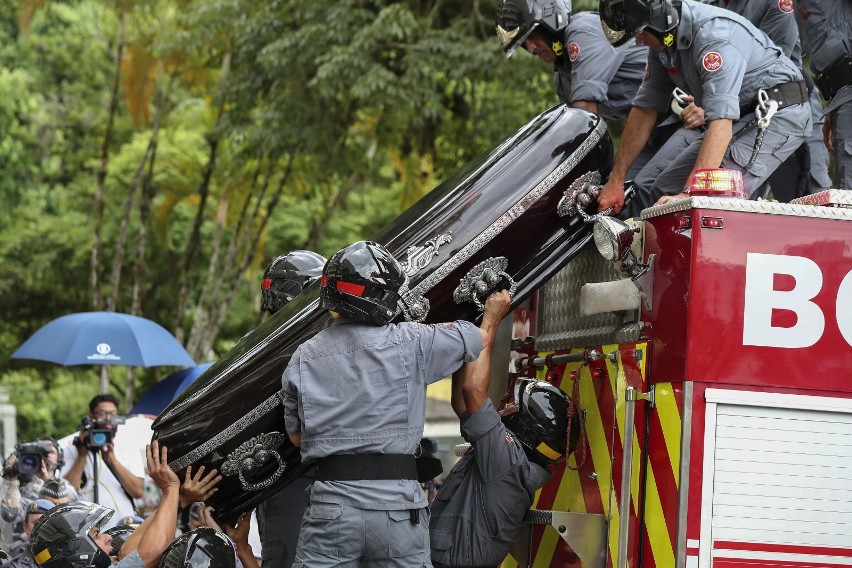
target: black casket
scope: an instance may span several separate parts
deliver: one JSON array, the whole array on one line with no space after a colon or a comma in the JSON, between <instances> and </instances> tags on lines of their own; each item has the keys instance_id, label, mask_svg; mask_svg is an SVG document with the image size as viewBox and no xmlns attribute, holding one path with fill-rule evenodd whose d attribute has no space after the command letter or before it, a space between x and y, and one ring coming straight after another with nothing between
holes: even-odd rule
<instances>
[{"instance_id":1,"label":"black casket","mask_svg":"<svg viewBox=\"0 0 852 568\"><path fill-rule=\"evenodd\" d=\"M556 208L566 189L583 174L596 171L606 177L612 167L612 144L604 122L596 115L560 104L536 117L528 125L445 181L372 238L387 247L402 263L411 281L398 317L430 323L460 319L478 321L480 314L475 286L496 273L512 284L515 306L565 265L591 237L591 227L577 216L559 217ZM327 325L328 313L318 307L319 286L314 285L244 338L167 407L153 424L154 437L169 448L170 466L182 476L187 465L219 469L224 477L211 501L220 519L228 520L253 507L307 470L284 431L279 379L295 348Z\"/></svg>"}]
</instances>

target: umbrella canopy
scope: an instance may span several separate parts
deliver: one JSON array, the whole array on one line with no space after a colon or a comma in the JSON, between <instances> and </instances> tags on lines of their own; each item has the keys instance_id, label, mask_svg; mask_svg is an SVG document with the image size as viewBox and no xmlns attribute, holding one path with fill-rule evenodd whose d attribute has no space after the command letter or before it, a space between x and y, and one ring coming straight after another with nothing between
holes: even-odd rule
<instances>
[{"instance_id":1,"label":"umbrella canopy","mask_svg":"<svg viewBox=\"0 0 852 568\"><path fill-rule=\"evenodd\" d=\"M195 362L172 334L155 322L133 315L111 312L85 312L63 316L52 321L41 328L12 354L11 358L44 360L66 366L81 365L118 365L147 367L165 365L194 366Z\"/></svg>"},{"instance_id":2,"label":"umbrella canopy","mask_svg":"<svg viewBox=\"0 0 852 568\"><path fill-rule=\"evenodd\" d=\"M127 414L134 414L159 415L172 400L213 364L209 362L172 373L152 387Z\"/></svg>"}]
</instances>

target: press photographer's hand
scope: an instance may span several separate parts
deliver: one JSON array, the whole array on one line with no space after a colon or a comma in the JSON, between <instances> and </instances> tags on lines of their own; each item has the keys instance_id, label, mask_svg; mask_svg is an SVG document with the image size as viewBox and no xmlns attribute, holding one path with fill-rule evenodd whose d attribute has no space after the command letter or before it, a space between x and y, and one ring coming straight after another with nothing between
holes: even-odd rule
<instances>
[{"instance_id":1,"label":"press photographer's hand","mask_svg":"<svg viewBox=\"0 0 852 568\"><path fill-rule=\"evenodd\" d=\"M3 477L9 479L17 479L18 474L15 465L17 462L17 455L13 452L7 459L4 464Z\"/></svg>"},{"instance_id":2,"label":"press photographer's hand","mask_svg":"<svg viewBox=\"0 0 852 568\"><path fill-rule=\"evenodd\" d=\"M107 465L113 465L116 459L114 450L114 446L111 442L101 447L101 454L104 461Z\"/></svg>"}]
</instances>

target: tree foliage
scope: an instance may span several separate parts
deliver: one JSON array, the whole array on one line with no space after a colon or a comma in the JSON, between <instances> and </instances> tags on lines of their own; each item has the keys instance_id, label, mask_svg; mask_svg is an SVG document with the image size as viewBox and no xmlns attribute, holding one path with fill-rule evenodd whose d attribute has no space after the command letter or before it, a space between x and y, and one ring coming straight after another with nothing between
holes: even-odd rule
<instances>
[{"instance_id":1,"label":"tree foliage","mask_svg":"<svg viewBox=\"0 0 852 568\"><path fill-rule=\"evenodd\" d=\"M259 321L259 280L266 263L289 249L308 248L327 255L349 242L369 236L459 168L556 102L549 69L524 52L505 61L494 36L493 3L434 0L131 0L116 3L92 0L24 0L0 6L0 251L0 382L19 406L21 437L69 432L98 388L93 368L65 368L8 359L10 354L39 327L62 314L90 310L96 297L111 309L151 318L173 331L199 363L217 358ZM110 389L131 402L171 369L134 370L112 368ZM90 262L96 247L98 264Z\"/></svg>"}]
</instances>

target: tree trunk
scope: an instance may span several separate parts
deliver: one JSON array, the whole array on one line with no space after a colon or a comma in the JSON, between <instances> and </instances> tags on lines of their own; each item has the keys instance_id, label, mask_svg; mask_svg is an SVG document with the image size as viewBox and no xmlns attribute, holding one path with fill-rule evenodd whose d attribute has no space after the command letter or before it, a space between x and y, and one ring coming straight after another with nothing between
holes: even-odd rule
<instances>
[{"instance_id":1,"label":"tree trunk","mask_svg":"<svg viewBox=\"0 0 852 568\"><path fill-rule=\"evenodd\" d=\"M124 9L119 9L119 25L117 36L115 71L108 108L107 125L101 145L100 163L96 176L96 185L94 205L94 224L93 241L90 259L90 284L92 296L92 309L96 311L101 310L103 305L103 297L100 289L102 237L102 224L104 205L105 184L109 161L109 148L119 101L119 90L121 75L121 65L125 44L125 32L126 26ZM107 392L108 384L105 378L105 373L101 373L100 392Z\"/></svg>"},{"instance_id":2,"label":"tree trunk","mask_svg":"<svg viewBox=\"0 0 852 568\"><path fill-rule=\"evenodd\" d=\"M234 277L231 269L236 263L236 257L259 212L260 205L267 190L274 167L269 166L259 191L251 191L244 200L233 235L224 254L224 260L219 261L221 247L218 240L214 242L215 254L211 255L211 261L208 270L208 276L197 302L196 315L187 344L187 348L191 355L198 360L206 360L211 352L212 344L222 325L213 327L210 322L216 320L215 314L222 301L221 294L223 283ZM252 214L247 215L254 196L255 205ZM253 179L256 185L259 176L256 174ZM241 277L238 271L236 278Z\"/></svg>"},{"instance_id":3,"label":"tree trunk","mask_svg":"<svg viewBox=\"0 0 852 568\"><path fill-rule=\"evenodd\" d=\"M210 182L215 168L219 142L218 125L224 111L224 85L227 80L231 57L230 53L224 53L222 65L222 74L219 81L220 86L219 93L220 99L215 123L208 138L209 146L208 160L204 170L198 191L200 197L199 204L184 254L182 265L181 281L178 297L175 330L174 334L178 341L183 343L185 338L184 322L188 313L188 299L190 294L192 270L195 262L195 258L200 242L200 233L210 189Z\"/></svg>"}]
</instances>

